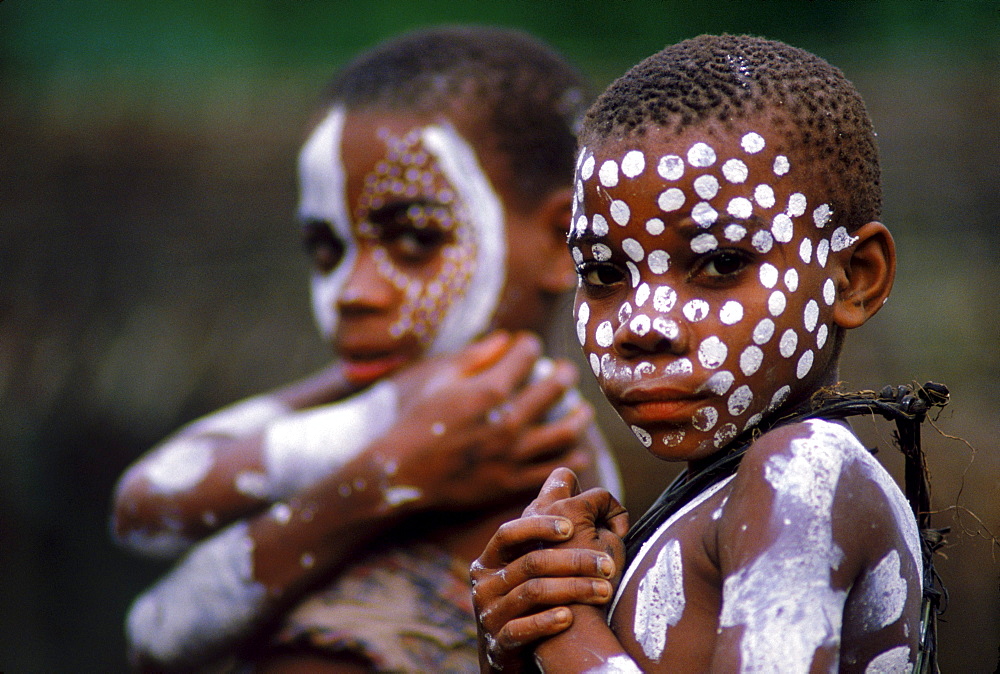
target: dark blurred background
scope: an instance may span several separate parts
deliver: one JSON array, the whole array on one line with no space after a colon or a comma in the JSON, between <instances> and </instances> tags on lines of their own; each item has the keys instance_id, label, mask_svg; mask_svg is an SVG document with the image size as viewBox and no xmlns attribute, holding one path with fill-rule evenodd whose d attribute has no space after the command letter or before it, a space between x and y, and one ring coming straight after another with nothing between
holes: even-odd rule
<instances>
[{"instance_id":1,"label":"dark blurred background","mask_svg":"<svg viewBox=\"0 0 1000 674\"><path fill-rule=\"evenodd\" d=\"M335 68L357 51L407 28L438 22L498 23L530 30L568 54L600 89L633 63L671 42L705 32L747 32L778 38L817 53L841 67L862 91L879 132L884 170L885 220L896 235L901 264L893 298L875 320L850 338L841 376L852 389L932 379L950 384L954 402L926 435L938 525L954 528L939 568L952 594L941 630L941 661L946 672L993 672L1000 638L1000 566L988 531L1000 532L1000 429L996 402L1000 397L1000 235L996 225L1000 208L1000 10L993 0L799 0L684 2L631 0L469 3L437 1L160 0L156 2L0 0L0 663L2 672L113 672L125 669L121 623L127 604L163 567L128 555L111 544L106 523L112 484L127 464L177 426L218 406L308 372L325 361L308 312L305 264L294 223L296 151L318 92ZM632 512L642 511L677 468L655 464L602 406L602 418L618 449ZM898 473L886 425L865 421L857 425L887 464ZM561 338L568 353L574 350L569 329Z\"/></svg>"}]
</instances>

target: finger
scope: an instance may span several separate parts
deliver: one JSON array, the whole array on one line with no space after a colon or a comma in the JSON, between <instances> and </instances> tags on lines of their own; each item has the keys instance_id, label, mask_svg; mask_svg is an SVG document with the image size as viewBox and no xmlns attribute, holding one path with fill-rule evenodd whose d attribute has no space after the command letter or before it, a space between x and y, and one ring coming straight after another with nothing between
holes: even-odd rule
<instances>
[{"instance_id":1,"label":"finger","mask_svg":"<svg viewBox=\"0 0 1000 674\"><path fill-rule=\"evenodd\" d=\"M601 488L593 488L574 498L578 500L583 501L593 514L594 522L609 529L620 537L624 537L628 529L628 512L609 491Z\"/></svg>"},{"instance_id":2,"label":"finger","mask_svg":"<svg viewBox=\"0 0 1000 674\"><path fill-rule=\"evenodd\" d=\"M510 452L511 458L519 462L530 463L557 458L559 454L567 452L585 442L585 433L593 421L595 411L588 403L582 402L572 409L569 413L557 420L527 429Z\"/></svg>"},{"instance_id":3,"label":"finger","mask_svg":"<svg viewBox=\"0 0 1000 674\"><path fill-rule=\"evenodd\" d=\"M562 466L558 466L551 471L545 480L538 495L524 511L524 515L531 515L542 512L543 509L560 500L568 498L580 492L576 474L571 470ZM524 479L531 479L533 470L529 467L520 477Z\"/></svg>"},{"instance_id":4,"label":"finger","mask_svg":"<svg viewBox=\"0 0 1000 674\"><path fill-rule=\"evenodd\" d=\"M579 395L573 396L568 393L577 382L579 377L577 370L572 364L564 361L552 363L543 377L527 385L513 396L509 402L511 408L510 417L513 423L523 425L536 422L548 415L561 416L579 405L582 400ZM551 361L540 360L539 363Z\"/></svg>"},{"instance_id":5,"label":"finger","mask_svg":"<svg viewBox=\"0 0 1000 674\"><path fill-rule=\"evenodd\" d=\"M593 605L602 605L610 601L613 591L613 586L608 580L602 579L571 577L559 578L533 578L511 590L504 599L502 614L511 617L533 614L544 607L565 605L579 603Z\"/></svg>"},{"instance_id":6,"label":"finger","mask_svg":"<svg viewBox=\"0 0 1000 674\"><path fill-rule=\"evenodd\" d=\"M572 625L573 619L572 612L566 606L560 606L529 616L512 620L501 629L496 638L496 647L505 650L516 650L545 637L560 633Z\"/></svg>"},{"instance_id":7,"label":"finger","mask_svg":"<svg viewBox=\"0 0 1000 674\"><path fill-rule=\"evenodd\" d=\"M541 515L522 517L502 524L488 543L482 555L473 565L474 572L484 568L489 569L502 567L523 554L527 545L536 547L540 543L557 543L566 540L572 535L573 529L572 523L567 518Z\"/></svg>"},{"instance_id":8,"label":"finger","mask_svg":"<svg viewBox=\"0 0 1000 674\"><path fill-rule=\"evenodd\" d=\"M473 375L493 365L508 349L514 338L508 331L497 330L466 348L459 357L459 366L462 373L466 375Z\"/></svg>"},{"instance_id":9,"label":"finger","mask_svg":"<svg viewBox=\"0 0 1000 674\"><path fill-rule=\"evenodd\" d=\"M547 577L551 578L570 577L577 577L597 579L610 579L615 572L614 560L604 552L581 547L566 547L564 548L547 548L528 552L504 568L503 580L511 587L518 586L534 578Z\"/></svg>"},{"instance_id":10,"label":"finger","mask_svg":"<svg viewBox=\"0 0 1000 674\"><path fill-rule=\"evenodd\" d=\"M509 342L497 358L475 371L476 377L500 391L504 394L503 398L508 397L510 392L518 388L529 376L536 362L542 354L542 346L541 341L537 335L527 332L520 332L511 336Z\"/></svg>"}]
</instances>

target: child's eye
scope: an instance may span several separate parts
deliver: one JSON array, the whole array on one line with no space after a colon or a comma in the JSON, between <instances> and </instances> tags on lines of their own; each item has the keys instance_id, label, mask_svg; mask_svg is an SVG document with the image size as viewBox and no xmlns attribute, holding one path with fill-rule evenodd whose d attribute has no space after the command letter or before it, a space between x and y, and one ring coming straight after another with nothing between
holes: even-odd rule
<instances>
[{"instance_id":1,"label":"child's eye","mask_svg":"<svg viewBox=\"0 0 1000 674\"><path fill-rule=\"evenodd\" d=\"M374 234L379 244L385 248L396 263L404 265L422 265L434 259L441 248L453 240L453 235L447 227L449 223L443 221L450 217L449 213L441 207L409 203L403 203L384 208L372 214L370 219L374 229Z\"/></svg>"},{"instance_id":2,"label":"child's eye","mask_svg":"<svg viewBox=\"0 0 1000 674\"><path fill-rule=\"evenodd\" d=\"M338 266L344 255L344 242L334 234L329 224L322 221L307 221L303 227L303 243L307 253L312 259L312 263L315 269L324 274L330 273Z\"/></svg>"},{"instance_id":3,"label":"child's eye","mask_svg":"<svg viewBox=\"0 0 1000 674\"><path fill-rule=\"evenodd\" d=\"M444 232L436 229L399 229L382 237L382 244L388 249L390 254L396 261L407 264L420 264L430 260L445 243L448 237Z\"/></svg>"},{"instance_id":4,"label":"child's eye","mask_svg":"<svg viewBox=\"0 0 1000 674\"><path fill-rule=\"evenodd\" d=\"M607 263L585 262L578 267L577 271L584 284L592 288L605 288L622 282L626 279L624 272L616 266Z\"/></svg>"},{"instance_id":5,"label":"child's eye","mask_svg":"<svg viewBox=\"0 0 1000 674\"><path fill-rule=\"evenodd\" d=\"M719 250L707 256L704 262L698 271L705 276L715 279L730 277L736 274L746 267L749 262L745 253L741 251L727 250Z\"/></svg>"}]
</instances>

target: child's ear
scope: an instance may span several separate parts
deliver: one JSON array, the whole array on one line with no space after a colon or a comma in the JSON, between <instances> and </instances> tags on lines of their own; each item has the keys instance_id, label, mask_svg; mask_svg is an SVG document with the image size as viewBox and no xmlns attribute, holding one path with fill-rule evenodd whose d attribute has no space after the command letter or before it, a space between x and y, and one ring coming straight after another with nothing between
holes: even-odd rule
<instances>
[{"instance_id":1,"label":"child's ear","mask_svg":"<svg viewBox=\"0 0 1000 674\"><path fill-rule=\"evenodd\" d=\"M891 290L895 274L896 258L894 241L889 231L882 223L873 221L868 223L850 234L858 240L844 252L834 278L837 291L834 307L833 320L839 326L846 329L859 327L875 314L884 304Z\"/></svg>"},{"instance_id":2,"label":"child's ear","mask_svg":"<svg viewBox=\"0 0 1000 674\"><path fill-rule=\"evenodd\" d=\"M544 254L537 258L545 267L539 277L539 286L542 290L552 294L561 294L576 286L576 273L575 266L567 250L567 238L571 221L573 189L569 186L551 191L535 212L535 216L541 221L537 223L546 234L543 238L545 249Z\"/></svg>"}]
</instances>

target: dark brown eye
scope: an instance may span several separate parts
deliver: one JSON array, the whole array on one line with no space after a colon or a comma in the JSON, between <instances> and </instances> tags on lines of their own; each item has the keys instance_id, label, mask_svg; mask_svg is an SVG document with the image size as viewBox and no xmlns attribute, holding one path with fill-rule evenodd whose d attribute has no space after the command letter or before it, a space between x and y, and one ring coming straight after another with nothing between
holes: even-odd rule
<instances>
[{"instance_id":1,"label":"dark brown eye","mask_svg":"<svg viewBox=\"0 0 1000 674\"><path fill-rule=\"evenodd\" d=\"M314 268L318 271L325 274L331 272L338 266L344 255L344 242L333 231L329 223L322 221L309 221L303 227L303 243L307 253L311 257Z\"/></svg>"},{"instance_id":2,"label":"dark brown eye","mask_svg":"<svg viewBox=\"0 0 1000 674\"><path fill-rule=\"evenodd\" d=\"M609 264L593 263L586 263L578 269L578 273L585 284L594 287L604 287L613 285L623 282L625 278L624 274L618 267Z\"/></svg>"},{"instance_id":3,"label":"dark brown eye","mask_svg":"<svg viewBox=\"0 0 1000 674\"><path fill-rule=\"evenodd\" d=\"M726 277L737 273L743 269L746 265L747 261L744 256L735 252L725 251L718 251L709 257L703 266L702 271L706 276L713 277Z\"/></svg>"}]
</instances>

